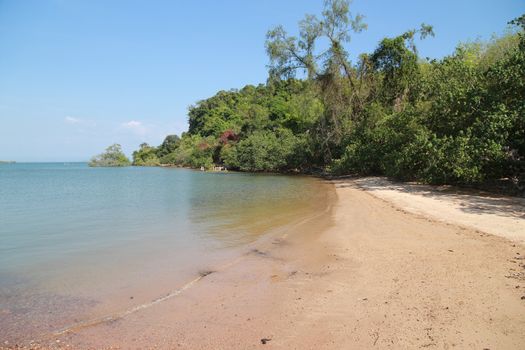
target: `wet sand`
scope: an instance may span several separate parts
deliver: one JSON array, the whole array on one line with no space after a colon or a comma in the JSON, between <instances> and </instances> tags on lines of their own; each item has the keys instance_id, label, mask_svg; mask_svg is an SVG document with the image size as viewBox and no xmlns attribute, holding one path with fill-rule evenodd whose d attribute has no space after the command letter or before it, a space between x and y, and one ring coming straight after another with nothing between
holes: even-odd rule
<instances>
[{"instance_id":1,"label":"wet sand","mask_svg":"<svg viewBox=\"0 0 525 350\"><path fill-rule=\"evenodd\" d=\"M141 308L68 329L40 341L41 346L48 348L108 349L359 349L405 349L420 348L443 349L522 349L525 341L525 249L518 239L510 240L457 221L450 224L444 216L439 220L422 212L411 212L393 199L381 198L355 180L335 181L337 199L330 210L297 226L282 236L263 241L236 259L221 266L211 266L177 293ZM523 208L516 204L512 209L519 213ZM481 217L498 214L486 212ZM415 199L422 195L414 192Z\"/></svg>"}]
</instances>

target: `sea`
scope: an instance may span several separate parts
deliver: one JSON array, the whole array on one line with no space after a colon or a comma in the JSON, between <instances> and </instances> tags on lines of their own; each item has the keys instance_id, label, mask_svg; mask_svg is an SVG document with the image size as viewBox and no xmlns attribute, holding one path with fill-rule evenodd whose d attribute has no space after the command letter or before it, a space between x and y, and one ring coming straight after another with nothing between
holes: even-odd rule
<instances>
[{"instance_id":1,"label":"sea","mask_svg":"<svg viewBox=\"0 0 525 350\"><path fill-rule=\"evenodd\" d=\"M297 223L325 210L334 196L332 187L314 177L230 172L212 173L179 168L157 167L92 168L85 163L15 163L0 165L0 344L25 343L55 334L71 327L136 308L174 293L196 277L247 252L260 241L284 234Z\"/></svg>"}]
</instances>

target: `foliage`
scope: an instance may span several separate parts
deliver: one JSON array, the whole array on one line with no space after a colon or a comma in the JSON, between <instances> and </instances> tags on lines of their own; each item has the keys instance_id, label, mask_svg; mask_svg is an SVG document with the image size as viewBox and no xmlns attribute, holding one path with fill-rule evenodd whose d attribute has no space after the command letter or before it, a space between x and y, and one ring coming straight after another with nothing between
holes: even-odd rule
<instances>
[{"instance_id":1,"label":"foliage","mask_svg":"<svg viewBox=\"0 0 525 350\"><path fill-rule=\"evenodd\" d=\"M90 167L119 167L128 166L131 164L129 160L125 155L122 150L121 145L117 144L114 144L106 148L105 152L102 153L92 158L89 163L88 163Z\"/></svg>"},{"instance_id":2,"label":"foliage","mask_svg":"<svg viewBox=\"0 0 525 350\"><path fill-rule=\"evenodd\" d=\"M283 171L293 169L300 166L301 160L300 152L302 144L301 139L296 136L288 129L280 129L275 132L265 131L257 131L241 141L236 145L225 148L221 153L224 158L226 166L230 168L237 168L243 171Z\"/></svg>"},{"instance_id":3,"label":"foliage","mask_svg":"<svg viewBox=\"0 0 525 350\"><path fill-rule=\"evenodd\" d=\"M371 62L380 79L359 122L346 139L346 147L343 155L333 163L333 170L338 173L383 174L405 180L417 180L432 183L480 184L506 178L517 191L523 191L525 184L525 123L525 43L522 30L493 40L489 43L461 44L453 54L439 61L423 62L415 60L415 52L403 45L403 36L392 39L384 39L371 57ZM395 101L408 89L413 89L413 95L398 105ZM402 64L410 64L411 69L402 69Z\"/></svg>"},{"instance_id":4,"label":"foliage","mask_svg":"<svg viewBox=\"0 0 525 350\"><path fill-rule=\"evenodd\" d=\"M350 37L366 28L361 15L353 15L347 0L327 0L320 17L308 15L299 23L298 36L289 35L282 26L269 30L265 46L269 59L269 78L266 84L246 86L239 90L219 91L216 95L198 102L189 108L189 130L180 137L170 136L157 148L144 145L134 155L134 165L163 164L194 167L211 167L215 164L242 171L314 171L321 169L339 174L381 174L405 180L414 180L432 183L449 183L477 185L493 181L506 181L519 191L525 188L525 14L510 23L516 27L486 43L479 41L460 44L452 54L438 60L422 60L418 54L416 41L434 35L432 27L424 24L394 37L384 38L372 53L361 54L355 64L348 59Z\"/></svg>"},{"instance_id":5,"label":"foliage","mask_svg":"<svg viewBox=\"0 0 525 350\"><path fill-rule=\"evenodd\" d=\"M213 167L213 155L217 141L212 137L204 137L197 135L183 134L177 147L174 151L162 157L160 160L161 164L198 168L202 167L209 168Z\"/></svg>"},{"instance_id":6,"label":"foliage","mask_svg":"<svg viewBox=\"0 0 525 350\"><path fill-rule=\"evenodd\" d=\"M181 141L179 136L177 135L167 135L162 144L157 148L156 152L157 158L161 158L173 152L177 149L180 144Z\"/></svg>"},{"instance_id":7,"label":"foliage","mask_svg":"<svg viewBox=\"0 0 525 350\"><path fill-rule=\"evenodd\" d=\"M141 143L139 150L133 152L132 156L133 160L132 165L137 166L156 166L160 164L159 159L157 155L158 151L157 148L149 146L147 143Z\"/></svg>"},{"instance_id":8,"label":"foliage","mask_svg":"<svg viewBox=\"0 0 525 350\"><path fill-rule=\"evenodd\" d=\"M381 41L378 47L370 57L370 61L374 70L380 75L382 83L378 96L388 105L392 105L396 110L400 110L407 99L413 102L417 97L416 93L418 88L420 76L420 68L418 64L417 50L414 41L414 37L416 33L420 33L420 38L424 38L429 35L434 35L431 26L422 24L420 30L410 30L399 36L394 38L386 38Z\"/></svg>"}]
</instances>

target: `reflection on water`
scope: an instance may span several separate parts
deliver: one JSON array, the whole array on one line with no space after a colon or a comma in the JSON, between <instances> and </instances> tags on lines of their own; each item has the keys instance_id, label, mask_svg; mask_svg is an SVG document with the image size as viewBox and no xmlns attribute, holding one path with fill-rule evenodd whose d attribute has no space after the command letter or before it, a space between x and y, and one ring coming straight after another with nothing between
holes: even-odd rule
<instances>
[{"instance_id":1,"label":"reflection on water","mask_svg":"<svg viewBox=\"0 0 525 350\"><path fill-rule=\"evenodd\" d=\"M225 173L216 174L180 169L152 168L88 168L84 163L72 164L5 164L0 166L0 340L27 339L74 322L112 312L152 299L175 288L195 275L197 271L239 254L239 250L262 235L279 229L326 207L330 189L314 179L303 177Z\"/></svg>"},{"instance_id":2,"label":"reflection on water","mask_svg":"<svg viewBox=\"0 0 525 350\"><path fill-rule=\"evenodd\" d=\"M214 181L205 181L197 184L206 193L204 197L192 196L190 218L195 225L205 223L207 227L206 234L211 235L225 245L236 245L249 243L271 228L286 224L294 221L313 211L321 211L326 207L328 198L326 186L314 180L307 178L273 175L259 175L238 173L233 175L229 174L215 174Z\"/></svg>"}]
</instances>

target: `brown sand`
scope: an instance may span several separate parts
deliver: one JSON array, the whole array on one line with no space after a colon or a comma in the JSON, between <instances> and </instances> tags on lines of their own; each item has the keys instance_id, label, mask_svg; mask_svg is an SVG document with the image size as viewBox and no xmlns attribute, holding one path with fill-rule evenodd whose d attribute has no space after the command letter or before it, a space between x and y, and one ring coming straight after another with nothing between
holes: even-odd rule
<instances>
[{"instance_id":1,"label":"brown sand","mask_svg":"<svg viewBox=\"0 0 525 350\"><path fill-rule=\"evenodd\" d=\"M353 180L352 183L380 198L384 199L405 210L414 213L430 217L436 220L460 225L477 229L490 234L501 236L520 243L525 244L525 198L502 196L494 195L481 191L461 189L450 186L433 186L411 183L394 183L382 177L368 177Z\"/></svg>"},{"instance_id":2,"label":"brown sand","mask_svg":"<svg viewBox=\"0 0 525 350\"><path fill-rule=\"evenodd\" d=\"M338 199L329 215L305 223L287 237L262 244L227 266L211 268L214 272L202 277L178 295L124 316L84 327L73 328L64 334L52 336L44 344L49 347L66 348L66 344L79 349L119 348L128 349L405 349L427 348L434 349L525 349L525 282L525 250L523 245L504 238L408 212L383 199L377 198L355 181L336 181Z\"/></svg>"}]
</instances>

